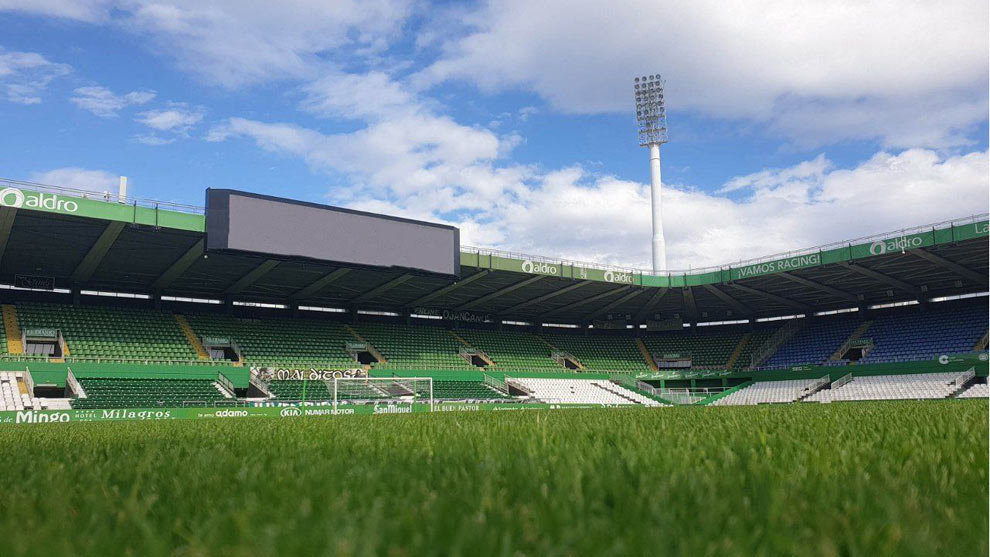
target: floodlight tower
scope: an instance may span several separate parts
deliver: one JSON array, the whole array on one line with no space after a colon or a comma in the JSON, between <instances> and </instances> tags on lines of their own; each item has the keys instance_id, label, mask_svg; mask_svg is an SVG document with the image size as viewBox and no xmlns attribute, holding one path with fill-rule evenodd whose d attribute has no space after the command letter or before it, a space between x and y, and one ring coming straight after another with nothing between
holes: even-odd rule
<instances>
[{"instance_id":1,"label":"floodlight tower","mask_svg":"<svg viewBox=\"0 0 990 557\"><path fill-rule=\"evenodd\" d=\"M663 88L664 82L659 74L634 78L634 92L640 145L649 147L650 153L652 220L652 260L654 272L664 271L666 267L665 242L663 232L662 214L660 145L668 141Z\"/></svg>"}]
</instances>

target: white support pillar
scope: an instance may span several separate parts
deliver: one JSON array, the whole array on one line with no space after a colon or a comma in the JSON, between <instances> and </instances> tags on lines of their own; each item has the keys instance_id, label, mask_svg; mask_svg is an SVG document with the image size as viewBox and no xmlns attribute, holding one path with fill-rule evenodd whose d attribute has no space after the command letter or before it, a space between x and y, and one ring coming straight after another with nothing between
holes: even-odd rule
<instances>
[{"instance_id":1,"label":"white support pillar","mask_svg":"<svg viewBox=\"0 0 990 557\"><path fill-rule=\"evenodd\" d=\"M127 203L127 176L120 176L119 180L119 184L118 193L117 199L119 203Z\"/></svg>"},{"instance_id":2,"label":"white support pillar","mask_svg":"<svg viewBox=\"0 0 990 557\"><path fill-rule=\"evenodd\" d=\"M660 143L650 143L651 196L652 210L652 263L654 272L661 272L666 270L666 262L665 241L663 231L662 200L661 164L660 155Z\"/></svg>"}]
</instances>

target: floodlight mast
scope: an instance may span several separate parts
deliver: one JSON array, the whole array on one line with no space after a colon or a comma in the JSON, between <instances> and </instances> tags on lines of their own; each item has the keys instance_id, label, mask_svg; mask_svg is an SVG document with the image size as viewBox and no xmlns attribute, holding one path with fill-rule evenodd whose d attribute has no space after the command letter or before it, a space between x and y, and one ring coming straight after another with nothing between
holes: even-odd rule
<instances>
[{"instance_id":1,"label":"floodlight mast","mask_svg":"<svg viewBox=\"0 0 990 557\"><path fill-rule=\"evenodd\" d=\"M660 152L660 145L668 141L663 88L665 83L659 74L634 78L634 92L640 145L649 147L650 153L652 220L652 264L654 273L666 270L666 259L662 217L662 190Z\"/></svg>"}]
</instances>

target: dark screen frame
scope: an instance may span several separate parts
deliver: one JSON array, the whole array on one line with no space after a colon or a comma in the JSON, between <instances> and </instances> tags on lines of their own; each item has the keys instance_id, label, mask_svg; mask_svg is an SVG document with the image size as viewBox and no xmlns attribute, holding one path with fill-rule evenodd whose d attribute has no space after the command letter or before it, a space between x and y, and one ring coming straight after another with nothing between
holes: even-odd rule
<instances>
[{"instance_id":1,"label":"dark screen frame","mask_svg":"<svg viewBox=\"0 0 990 557\"><path fill-rule=\"evenodd\" d=\"M461 274L459 228L454 226L333 206L329 205L290 199L238 190L221 188L207 188L205 195L205 252L219 252L259 256L263 255L273 259L287 260L313 261L357 268L382 269L403 269L422 275L460 278ZM454 275L435 272L423 269L398 266L376 266L344 261L334 261L308 257L250 251L229 248L230 214L230 198L235 195L270 202L287 204L373 218L444 229L452 232L454 241L453 260Z\"/></svg>"}]
</instances>

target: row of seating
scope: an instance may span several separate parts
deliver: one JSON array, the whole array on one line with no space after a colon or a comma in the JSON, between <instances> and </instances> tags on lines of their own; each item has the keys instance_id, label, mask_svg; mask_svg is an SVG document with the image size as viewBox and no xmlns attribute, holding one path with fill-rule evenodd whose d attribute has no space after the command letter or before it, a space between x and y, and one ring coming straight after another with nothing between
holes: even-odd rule
<instances>
[{"instance_id":1,"label":"row of seating","mask_svg":"<svg viewBox=\"0 0 990 557\"><path fill-rule=\"evenodd\" d=\"M73 399L72 407L78 409L135 408L177 407L188 406L211 406L228 399L212 379L151 379L133 378L95 377L77 379L88 397Z\"/></svg>"},{"instance_id":2,"label":"row of seating","mask_svg":"<svg viewBox=\"0 0 990 557\"><path fill-rule=\"evenodd\" d=\"M346 344L357 340L341 323L323 320L285 319L248 319L210 314L197 315L186 315L187 320L198 336L203 337L223 338L234 341L240 349L245 364L265 367L274 366L324 366L328 368L347 368L356 366L355 360L346 350Z\"/></svg>"},{"instance_id":3,"label":"row of seating","mask_svg":"<svg viewBox=\"0 0 990 557\"><path fill-rule=\"evenodd\" d=\"M619 405L624 406L641 404L645 406L662 406L661 403L630 390L602 380L533 378L512 378L511 382L521 386L535 398L546 403Z\"/></svg>"},{"instance_id":4,"label":"row of seating","mask_svg":"<svg viewBox=\"0 0 990 557\"><path fill-rule=\"evenodd\" d=\"M433 380L433 399L438 400L489 400L510 398L506 395L478 381L455 381ZM278 400L306 400L310 401L333 400L332 383L321 381L309 381L305 383L300 380L279 380L268 383L269 392ZM358 382L342 383L347 389L338 389L338 400L359 399L377 399L401 396L403 392L388 392L383 385L373 382L365 384ZM429 383L422 382L414 387L421 398L429 398Z\"/></svg>"},{"instance_id":5,"label":"row of seating","mask_svg":"<svg viewBox=\"0 0 990 557\"><path fill-rule=\"evenodd\" d=\"M816 379L800 380L759 381L731 393L711 403L715 406L726 406L749 405L776 403L791 403L808 394L812 386L816 383Z\"/></svg>"},{"instance_id":6,"label":"row of seating","mask_svg":"<svg viewBox=\"0 0 990 557\"><path fill-rule=\"evenodd\" d=\"M359 364L346 349L347 343L366 338L388 361L372 365L381 369L474 370L479 369L458 353L466 347L457 339L458 335L472 347L480 349L492 359L495 372L558 372L565 368L551 357L554 350L570 353L588 372L651 372L637 339L636 332L649 352L658 356L667 353L691 354L694 369L725 369L744 335L750 335L731 366L736 369L748 366L751 355L772 335L775 327L757 327L749 332L739 327L704 327L689 332L575 331L548 328L539 332L466 329L453 332L440 326L385 323L360 323L353 325L356 335L345 325L335 321L308 319L246 319L214 314L189 315L187 319L196 336L226 338L237 344L246 365L349 368ZM196 353L173 313L144 309L23 303L16 306L21 328L61 329L72 357L108 360L196 361ZM860 363L893 362L931 358L936 353L968 352L986 331L985 302L934 304L924 313L903 309L880 312L863 337L873 339L874 347ZM827 360L863 322L859 316L847 314L813 319L778 349L762 367L775 369L807 364L845 365L849 362ZM18 358L43 359L43 354L21 354ZM0 336L0 351L7 352L6 344Z\"/></svg>"},{"instance_id":7,"label":"row of seating","mask_svg":"<svg viewBox=\"0 0 990 557\"><path fill-rule=\"evenodd\" d=\"M54 304L17 304L17 314L21 329L60 329L68 346L70 355L77 358L101 358L127 360L139 359L188 361L196 359L196 354L171 313L151 310L89 306L74 306Z\"/></svg>"},{"instance_id":8,"label":"row of seating","mask_svg":"<svg viewBox=\"0 0 990 557\"><path fill-rule=\"evenodd\" d=\"M937 399L946 398L961 387L954 382L961 375L957 373L927 373L921 374L862 376L857 377L837 388L826 388L806 398L810 402L819 402L826 403L839 401L886 400L913 399Z\"/></svg>"}]
</instances>

